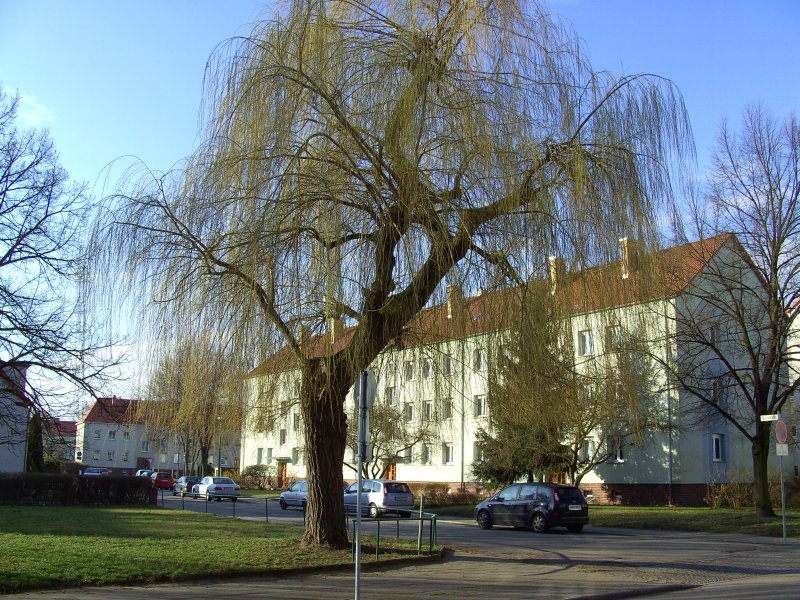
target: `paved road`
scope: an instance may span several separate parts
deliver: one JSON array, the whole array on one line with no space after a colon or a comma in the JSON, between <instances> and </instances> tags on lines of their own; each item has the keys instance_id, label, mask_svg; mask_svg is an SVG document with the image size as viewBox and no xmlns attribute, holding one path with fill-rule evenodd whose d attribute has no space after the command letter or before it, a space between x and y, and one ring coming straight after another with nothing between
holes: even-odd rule
<instances>
[{"instance_id":1,"label":"paved road","mask_svg":"<svg viewBox=\"0 0 800 600\"><path fill-rule=\"evenodd\" d=\"M780 539L733 535L694 534L675 532L611 529L588 526L581 535L555 530L544 535L504 528L482 531L469 519L442 519L438 528L438 542L454 549L453 556L443 562L396 567L363 573L361 584L361 599L480 598L514 599L521 598L620 598L646 595L677 600L712 598L731 600L759 598L800 598L800 542L791 539L785 546ZM353 598L353 571L349 568L341 572L285 577L251 578L220 582L211 581L139 587L94 588L16 595L15 600L73 599L148 600L155 598L183 599L205 597L232 600L260 597L319 600ZM236 505L237 516L251 514L250 519L265 519L264 502L243 500ZM302 523L302 512L274 510L270 502L269 520ZM232 504L211 502L208 510L231 514ZM206 510L201 500L183 503L195 510ZM402 535L412 535L415 529L412 524L402 523ZM165 505L180 508L179 499L165 501ZM383 524L384 530L391 527L388 521Z\"/></svg>"}]
</instances>

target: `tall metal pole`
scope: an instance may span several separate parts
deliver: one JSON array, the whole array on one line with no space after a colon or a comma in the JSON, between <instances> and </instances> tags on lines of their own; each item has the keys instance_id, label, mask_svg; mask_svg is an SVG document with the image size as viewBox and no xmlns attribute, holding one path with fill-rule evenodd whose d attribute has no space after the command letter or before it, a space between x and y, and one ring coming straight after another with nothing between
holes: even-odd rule
<instances>
[{"instance_id":1,"label":"tall metal pole","mask_svg":"<svg viewBox=\"0 0 800 600\"><path fill-rule=\"evenodd\" d=\"M355 526L355 600L360 600L361 547L362 488L363 483L362 464L366 458L367 414L367 371L363 370L360 375L360 385L358 391L358 418L357 473L356 517Z\"/></svg>"}]
</instances>

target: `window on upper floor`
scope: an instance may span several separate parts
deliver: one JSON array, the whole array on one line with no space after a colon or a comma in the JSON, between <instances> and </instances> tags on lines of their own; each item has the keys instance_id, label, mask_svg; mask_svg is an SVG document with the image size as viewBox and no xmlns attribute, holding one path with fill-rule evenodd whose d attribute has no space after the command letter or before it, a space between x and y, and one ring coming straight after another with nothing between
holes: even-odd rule
<instances>
[{"instance_id":1,"label":"window on upper floor","mask_svg":"<svg viewBox=\"0 0 800 600\"><path fill-rule=\"evenodd\" d=\"M445 420L451 420L453 417L453 406L451 397L444 400L442 406L442 418Z\"/></svg>"},{"instance_id":2,"label":"window on upper floor","mask_svg":"<svg viewBox=\"0 0 800 600\"><path fill-rule=\"evenodd\" d=\"M116 438L116 431L114 430L109 430L108 433L108 440L115 440Z\"/></svg>"},{"instance_id":3,"label":"window on upper floor","mask_svg":"<svg viewBox=\"0 0 800 600\"><path fill-rule=\"evenodd\" d=\"M115 457L115 453L113 450L109 450L108 452L107 450L107 460L110 461L114 461Z\"/></svg>"},{"instance_id":4,"label":"window on upper floor","mask_svg":"<svg viewBox=\"0 0 800 600\"><path fill-rule=\"evenodd\" d=\"M622 329L620 325L611 325L606 327L605 332L605 348L606 352L618 352L622 347Z\"/></svg>"},{"instance_id":5,"label":"window on upper floor","mask_svg":"<svg viewBox=\"0 0 800 600\"><path fill-rule=\"evenodd\" d=\"M130 431L126 430L124 431L123 432L123 440L129 440L130 438Z\"/></svg>"},{"instance_id":6,"label":"window on upper floor","mask_svg":"<svg viewBox=\"0 0 800 600\"><path fill-rule=\"evenodd\" d=\"M301 421L299 412L295 412L293 415L293 427L294 431L299 431Z\"/></svg>"},{"instance_id":7,"label":"window on upper floor","mask_svg":"<svg viewBox=\"0 0 800 600\"><path fill-rule=\"evenodd\" d=\"M147 440L142 440L141 443L141 452L145 453L149 453L149 441Z\"/></svg>"},{"instance_id":8,"label":"window on upper floor","mask_svg":"<svg viewBox=\"0 0 800 600\"><path fill-rule=\"evenodd\" d=\"M95 440L100 440L101 438L101 430L99 429L95 429L93 433L93 436Z\"/></svg>"},{"instance_id":9,"label":"window on upper floor","mask_svg":"<svg viewBox=\"0 0 800 600\"><path fill-rule=\"evenodd\" d=\"M480 348L476 348L473 352L473 371L483 371L486 367L486 361L485 350Z\"/></svg>"},{"instance_id":10,"label":"window on upper floor","mask_svg":"<svg viewBox=\"0 0 800 600\"><path fill-rule=\"evenodd\" d=\"M485 395L476 395L474 398L474 417L483 417L487 416L488 412L486 397Z\"/></svg>"},{"instance_id":11,"label":"window on upper floor","mask_svg":"<svg viewBox=\"0 0 800 600\"><path fill-rule=\"evenodd\" d=\"M92 453L92 460L95 461L99 461L100 459L100 451L98 450L93 450Z\"/></svg>"},{"instance_id":12,"label":"window on upper floor","mask_svg":"<svg viewBox=\"0 0 800 600\"><path fill-rule=\"evenodd\" d=\"M453 444L449 442L442 443L442 465L452 465L454 461Z\"/></svg>"},{"instance_id":13,"label":"window on upper floor","mask_svg":"<svg viewBox=\"0 0 800 600\"><path fill-rule=\"evenodd\" d=\"M443 375L447 376L451 375L452 371L452 357L448 354L444 354L441 358L441 370Z\"/></svg>"},{"instance_id":14,"label":"window on upper floor","mask_svg":"<svg viewBox=\"0 0 800 600\"><path fill-rule=\"evenodd\" d=\"M404 367L404 377L406 381L413 381L415 377L415 367L413 361L406 361Z\"/></svg>"},{"instance_id":15,"label":"window on upper floor","mask_svg":"<svg viewBox=\"0 0 800 600\"><path fill-rule=\"evenodd\" d=\"M484 458L484 454L483 449L476 441L473 445L473 462L481 462Z\"/></svg>"},{"instance_id":16,"label":"window on upper floor","mask_svg":"<svg viewBox=\"0 0 800 600\"><path fill-rule=\"evenodd\" d=\"M431 463L431 455L429 446L422 444L420 452L420 463L426 465Z\"/></svg>"},{"instance_id":17,"label":"window on upper floor","mask_svg":"<svg viewBox=\"0 0 800 600\"><path fill-rule=\"evenodd\" d=\"M422 372L422 377L426 379L433 377L433 367L432 360L428 358L423 359L421 364Z\"/></svg>"},{"instance_id":18,"label":"window on upper floor","mask_svg":"<svg viewBox=\"0 0 800 600\"><path fill-rule=\"evenodd\" d=\"M385 399L387 404L391 406L395 405L396 401L396 395L394 386L387 386L384 393Z\"/></svg>"},{"instance_id":19,"label":"window on upper floor","mask_svg":"<svg viewBox=\"0 0 800 600\"><path fill-rule=\"evenodd\" d=\"M423 420L427 422L428 421L432 421L434 418L434 403L431 401L426 401L423 406Z\"/></svg>"},{"instance_id":20,"label":"window on upper floor","mask_svg":"<svg viewBox=\"0 0 800 600\"><path fill-rule=\"evenodd\" d=\"M405 422L412 422L414 419L414 408L412 402L405 402L403 409L403 416Z\"/></svg>"},{"instance_id":21,"label":"window on upper floor","mask_svg":"<svg viewBox=\"0 0 800 600\"><path fill-rule=\"evenodd\" d=\"M711 435L711 456L712 462L723 462L725 455L724 438L726 437L722 434L715 433Z\"/></svg>"},{"instance_id":22,"label":"window on upper floor","mask_svg":"<svg viewBox=\"0 0 800 600\"><path fill-rule=\"evenodd\" d=\"M281 445L285 445L287 440L287 433L286 429L280 429L279 434L279 444Z\"/></svg>"},{"instance_id":23,"label":"window on upper floor","mask_svg":"<svg viewBox=\"0 0 800 600\"><path fill-rule=\"evenodd\" d=\"M618 435L612 435L608 437L608 447L610 455L609 460L611 462L616 462L620 463L624 462L624 445L622 436Z\"/></svg>"},{"instance_id":24,"label":"window on upper floor","mask_svg":"<svg viewBox=\"0 0 800 600\"><path fill-rule=\"evenodd\" d=\"M588 330L582 330L578 332L578 342L577 347L579 356L590 356L594 355L594 344L592 331L587 329Z\"/></svg>"}]
</instances>

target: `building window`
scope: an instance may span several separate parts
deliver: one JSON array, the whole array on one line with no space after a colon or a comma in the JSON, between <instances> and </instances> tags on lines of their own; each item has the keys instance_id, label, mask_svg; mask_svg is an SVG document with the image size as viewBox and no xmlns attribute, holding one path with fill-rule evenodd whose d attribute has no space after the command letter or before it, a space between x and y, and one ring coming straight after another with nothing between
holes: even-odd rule
<instances>
[{"instance_id":1,"label":"building window","mask_svg":"<svg viewBox=\"0 0 800 600\"><path fill-rule=\"evenodd\" d=\"M149 453L149 441L147 440L142 440L141 443L141 452L145 453Z\"/></svg>"},{"instance_id":2,"label":"building window","mask_svg":"<svg viewBox=\"0 0 800 600\"><path fill-rule=\"evenodd\" d=\"M714 404L719 405L723 398L723 386L721 378L718 377L713 379L712 384L712 401Z\"/></svg>"},{"instance_id":3,"label":"building window","mask_svg":"<svg viewBox=\"0 0 800 600\"><path fill-rule=\"evenodd\" d=\"M111 440L115 440L116 438L116 431L114 430L109 430L108 433L108 439Z\"/></svg>"},{"instance_id":4,"label":"building window","mask_svg":"<svg viewBox=\"0 0 800 600\"><path fill-rule=\"evenodd\" d=\"M115 452L113 450L109 450L108 452L107 450L107 460L110 461L114 461L115 456Z\"/></svg>"},{"instance_id":5,"label":"building window","mask_svg":"<svg viewBox=\"0 0 800 600\"><path fill-rule=\"evenodd\" d=\"M126 431L123 431L123 440L129 440L130 438L130 433L128 430L124 430Z\"/></svg>"},{"instance_id":6,"label":"building window","mask_svg":"<svg viewBox=\"0 0 800 600\"><path fill-rule=\"evenodd\" d=\"M263 448L257 448L257 451L256 464L262 464L263 458Z\"/></svg>"},{"instance_id":7,"label":"building window","mask_svg":"<svg viewBox=\"0 0 800 600\"><path fill-rule=\"evenodd\" d=\"M414 380L415 375L414 370L414 365L413 361L405 361L405 380L410 381Z\"/></svg>"},{"instance_id":8,"label":"building window","mask_svg":"<svg viewBox=\"0 0 800 600\"><path fill-rule=\"evenodd\" d=\"M267 448L266 462L271 464L273 457L273 448L269 447L271 448Z\"/></svg>"},{"instance_id":9,"label":"building window","mask_svg":"<svg viewBox=\"0 0 800 600\"><path fill-rule=\"evenodd\" d=\"M617 435L613 435L608 437L609 461L612 462L624 462L624 444L621 436Z\"/></svg>"},{"instance_id":10,"label":"building window","mask_svg":"<svg viewBox=\"0 0 800 600\"><path fill-rule=\"evenodd\" d=\"M420 453L420 460L421 464L431 464L430 449L428 445L422 445Z\"/></svg>"},{"instance_id":11,"label":"building window","mask_svg":"<svg viewBox=\"0 0 800 600\"><path fill-rule=\"evenodd\" d=\"M483 449L476 441L473 446L473 459L476 463L484 460L484 456Z\"/></svg>"},{"instance_id":12,"label":"building window","mask_svg":"<svg viewBox=\"0 0 800 600\"><path fill-rule=\"evenodd\" d=\"M724 462L724 434L711 434L711 440L712 462Z\"/></svg>"},{"instance_id":13,"label":"building window","mask_svg":"<svg viewBox=\"0 0 800 600\"><path fill-rule=\"evenodd\" d=\"M299 412L295 412L293 416L293 428L295 431L299 431L300 427L300 416Z\"/></svg>"},{"instance_id":14,"label":"building window","mask_svg":"<svg viewBox=\"0 0 800 600\"><path fill-rule=\"evenodd\" d=\"M128 462L129 454L129 452L128 451L124 451L122 455L122 462Z\"/></svg>"},{"instance_id":15,"label":"building window","mask_svg":"<svg viewBox=\"0 0 800 600\"><path fill-rule=\"evenodd\" d=\"M399 461L404 463L409 464L413 463L413 448L407 448L403 450L400 455Z\"/></svg>"},{"instance_id":16,"label":"building window","mask_svg":"<svg viewBox=\"0 0 800 600\"><path fill-rule=\"evenodd\" d=\"M432 377L433 373L433 367L431 359L427 358L422 361L422 376L427 379Z\"/></svg>"},{"instance_id":17,"label":"building window","mask_svg":"<svg viewBox=\"0 0 800 600\"><path fill-rule=\"evenodd\" d=\"M386 403L391 406L395 405L396 401L395 388L394 386L387 386L385 389L385 395Z\"/></svg>"},{"instance_id":18,"label":"building window","mask_svg":"<svg viewBox=\"0 0 800 600\"><path fill-rule=\"evenodd\" d=\"M581 448L579 455L579 459L583 461L587 461L591 459L594 451L594 444L593 440L589 439L584 439Z\"/></svg>"},{"instance_id":19,"label":"building window","mask_svg":"<svg viewBox=\"0 0 800 600\"><path fill-rule=\"evenodd\" d=\"M473 351L473 371L480 371L484 369L486 365L485 356L485 350L478 348Z\"/></svg>"},{"instance_id":20,"label":"building window","mask_svg":"<svg viewBox=\"0 0 800 600\"><path fill-rule=\"evenodd\" d=\"M405 402L404 407L403 414L405 422L412 422L414 419L413 403L409 402Z\"/></svg>"},{"instance_id":21,"label":"building window","mask_svg":"<svg viewBox=\"0 0 800 600\"><path fill-rule=\"evenodd\" d=\"M453 444L448 442L442 444L442 464L447 465L453 465Z\"/></svg>"},{"instance_id":22,"label":"building window","mask_svg":"<svg viewBox=\"0 0 800 600\"><path fill-rule=\"evenodd\" d=\"M291 461L294 465L299 463L299 449L295 447L296 448L292 448L291 455Z\"/></svg>"},{"instance_id":23,"label":"building window","mask_svg":"<svg viewBox=\"0 0 800 600\"><path fill-rule=\"evenodd\" d=\"M607 352L618 352L622 347L622 328L618 325L612 325L605 328L605 346Z\"/></svg>"},{"instance_id":24,"label":"building window","mask_svg":"<svg viewBox=\"0 0 800 600\"><path fill-rule=\"evenodd\" d=\"M285 445L287 440L287 433L286 429L280 429L279 436L279 444L281 445Z\"/></svg>"},{"instance_id":25,"label":"building window","mask_svg":"<svg viewBox=\"0 0 800 600\"><path fill-rule=\"evenodd\" d=\"M434 417L434 406L433 402L429 401L424 403L423 410L423 421L432 421Z\"/></svg>"},{"instance_id":26,"label":"building window","mask_svg":"<svg viewBox=\"0 0 800 600\"><path fill-rule=\"evenodd\" d=\"M583 330L578 332L578 352L580 356L590 356L594 354L594 347L593 336L591 330Z\"/></svg>"},{"instance_id":27,"label":"building window","mask_svg":"<svg viewBox=\"0 0 800 600\"><path fill-rule=\"evenodd\" d=\"M101 431L100 429L96 429L94 430L94 434L93 436L95 440L100 440L101 438Z\"/></svg>"},{"instance_id":28,"label":"building window","mask_svg":"<svg viewBox=\"0 0 800 600\"><path fill-rule=\"evenodd\" d=\"M173 462L174 464L178 464L180 460L180 456L177 452L173 454Z\"/></svg>"},{"instance_id":29,"label":"building window","mask_svg":"<svg viewBox=\"0 0 800 600\"><path fill-rule=\"evenodd\" d=\"M160 464L164 464L167 463L167 454L165 453L159 453L159 462Z\"/></svg>"},{"instance_id":30,"label":"building window","mask_svg":"<svg viewBox=\"0 0 800 600\"><path fill-rule=\"evenodd\" d=\"M452 399L449 398L444 400L442 408L442 418L445 420L451 420L453 417L453 410Z\"/></svg>"},{"instance_id":31,"label":"building window","mask_svg":"<svg viewBox=\"0 0 800 600\"><path fill-rule=\"evenodd\" d=\"M92 460L95 461L99 461L99 458L100 454L99 450L93 450L92 453Z\"/></svg>"},{"instance_id":32,"label":"building window","mask_svg":"<svg viewBox=\"0 0 800 600\"><path fill-rule=\"evenodd\" d=\"M452 371L452 359L450 355L446 354L441 357L441 364L442 374L446 376L451 375Z\"/></svg>"},{"instance_id":33,"label":"building window","mask_svg":"<svg viewBox=\"0 0 800 600\"><path fill-rule=\"evenodd\" d=\"M474 399L474 417L485 417L488 413L487 404L485 395L477 395Z\"/></svg>"}]
</instances>

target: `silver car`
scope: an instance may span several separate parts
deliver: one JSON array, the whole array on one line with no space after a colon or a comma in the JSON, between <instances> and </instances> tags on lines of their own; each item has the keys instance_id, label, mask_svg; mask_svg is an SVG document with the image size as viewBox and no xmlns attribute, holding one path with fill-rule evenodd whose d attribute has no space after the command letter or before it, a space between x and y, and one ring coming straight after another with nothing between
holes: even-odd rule
<instances>
[{"instance_id":1,"label":"silver car","mask_svg":"<svg viewBox=\"0 0 800 600\"><path fill-rule=\"evenodd\" d=\"M362 482L362 498L361 502L362 514L376 518L385 513L397 514L408 518L415 509L413 494L406 483L392 480L375 480L369 479ZM355 514L358 495L358 486L357 482L347 487L344 493L344 502L346 514Z\"/></svg>"},{"instance_id":2,"label":"silver car","mask_svg":"<svg viewBox=\"0 0 800 600\"><path fill-rule=\"evenodd\" d=\"M208 500L215 500L219 501L225 498L229 498L232 502L236 502L240 496L240 486L231 479L227 477L218 477L206 476L197 484L193 485L192 490L192 496L195 500L199 497L204 497Z\"/></svg>"},{"instance_id":3,"label":"silver car","mask_svg":"<svg viewBox=\"0 0 800 600\"><path fill-rule=\"evenodd\" d=\"M281 509L286 509L290 506L300 507L305 510L307 502L307 481L304 480L296 482L286 490L280 494L279 502Z\"/></svg>"}]
</instances>

